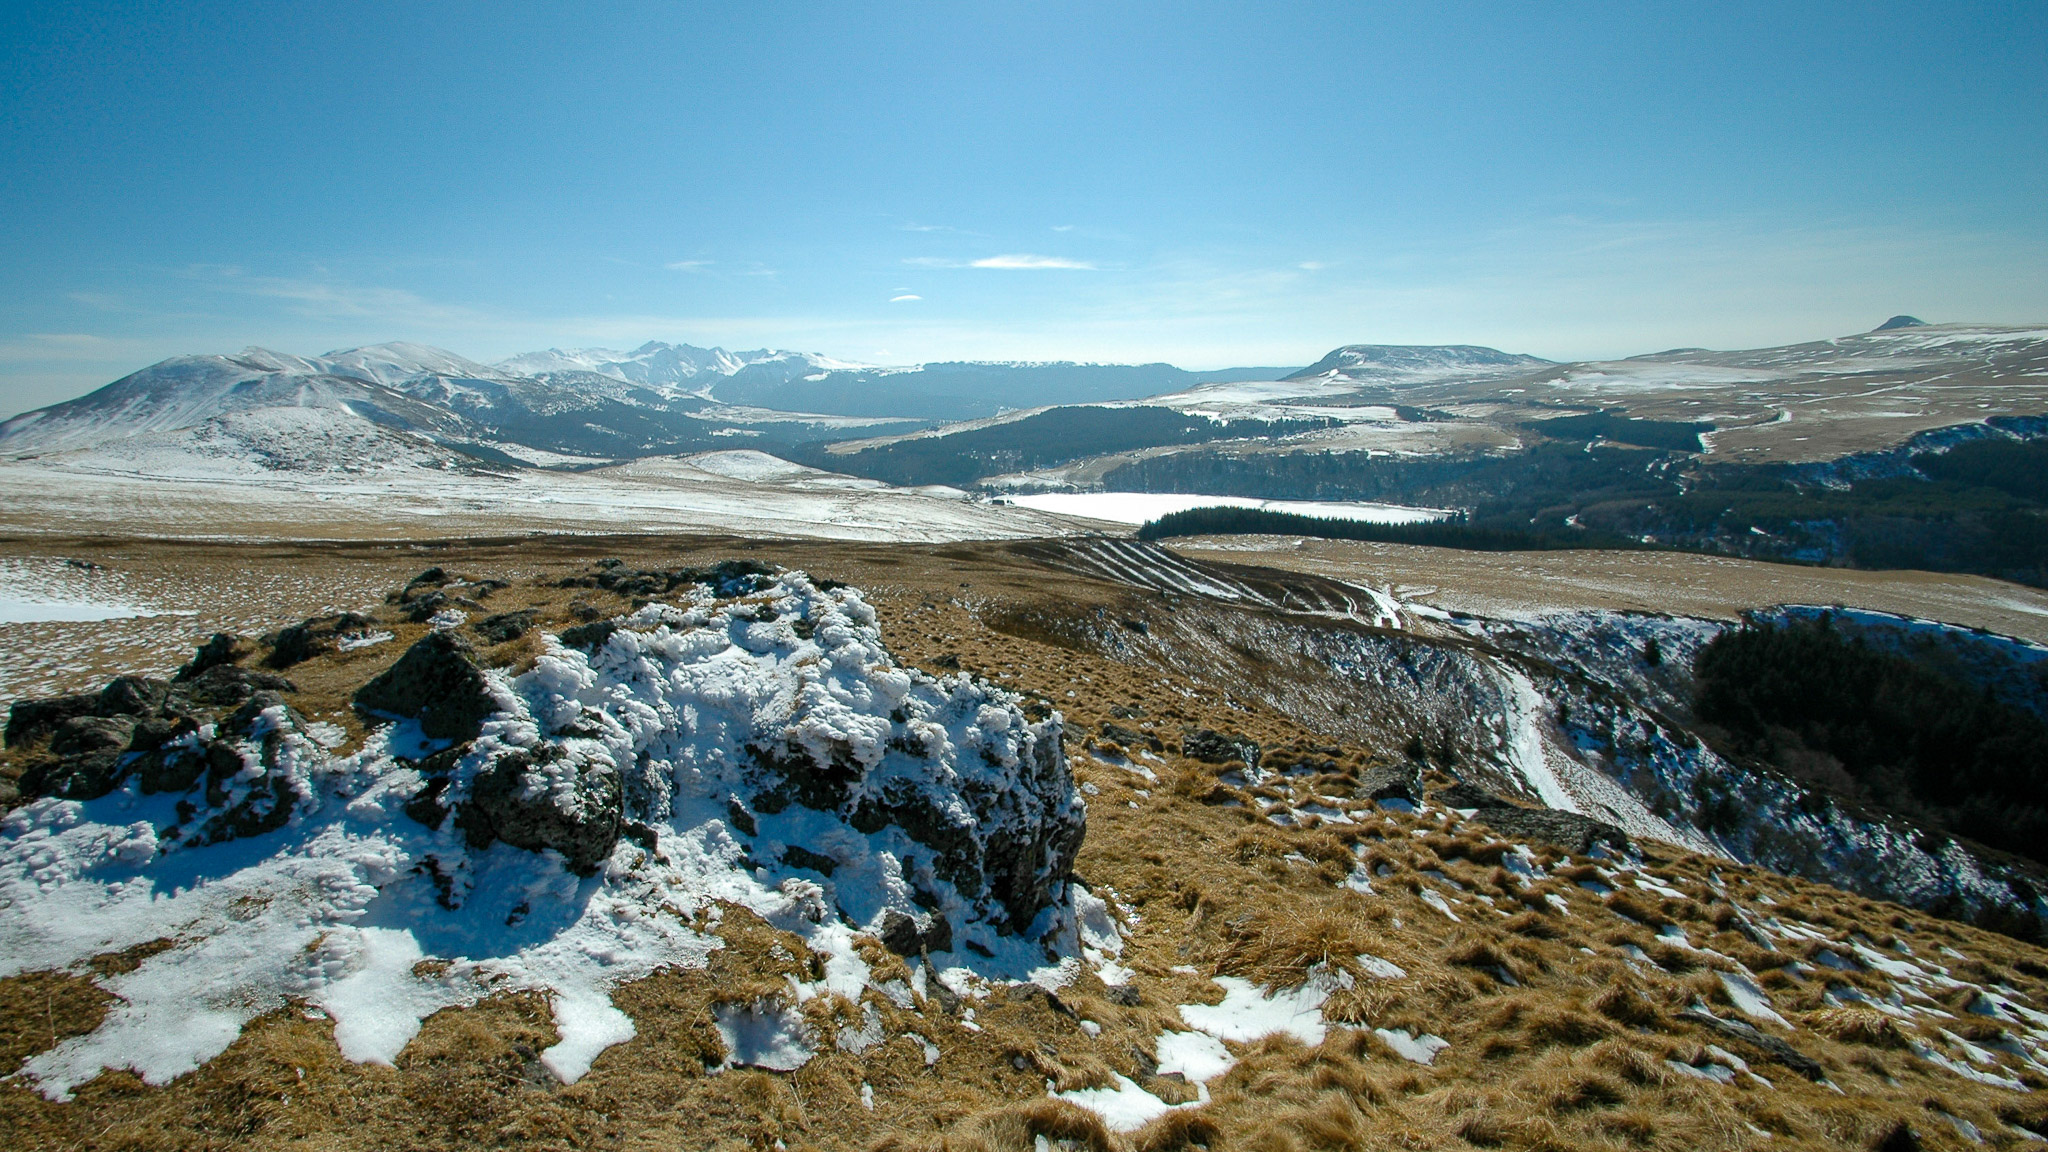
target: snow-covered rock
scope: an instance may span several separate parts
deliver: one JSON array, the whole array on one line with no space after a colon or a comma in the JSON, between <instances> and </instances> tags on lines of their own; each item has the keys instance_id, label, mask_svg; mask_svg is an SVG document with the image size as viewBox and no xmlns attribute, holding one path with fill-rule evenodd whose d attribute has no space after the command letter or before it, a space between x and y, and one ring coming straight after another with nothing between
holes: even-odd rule
<instances>
[{"instance_id":1,"label":"snow-covered rock","mask_svg":"<svg viewBox=\"0 0 2048 1152\"><path fill-rule=\"evenodd\" d=\"M92 956L169 938L132 971L97 977L119 999L99 1028L35 1056L21 1071L58 1099L106 1068L129 1068L159 1084L218 1055L253 1017L297 1001L328 1013L345 1057L390 1063L434 1010L521 988L549 995L561 1040L541 1060L566 1081L636 1030L609 990L665 966L700 967L717 947L718 902L739 904L803 939L823 960L821 978L797 991L859 997L869 976L853 935L882 935L908 917L936 969L1021 979L1062 951L1073 965L1083 939L1068 876L1086 818L1060 747L1060 717L1029 722L1013 695L960 674L940 680L897 665L883 648L873 611L855 589L822 589L801 574L728 571L589 633L587 650L554 642L524 675L467 667L448 682L486 693L495 706L469 739L432 735L387 692L362 747L347 756L328 752L276 694L245 690L235 712L159 733L155 759L194 770L143 776L143 752L122 753L113 789L86 801L49 796L16 807L0 824L0 974L83 967ZM783 1007L767 1003L719 1020L733 1063L783 1068L807 1058L809 1042ZM224 663L193 679L233 679L240 667ZM81 697L67 715L113 710ZM416 662L447 671L447 651Z\"/></svg>"}]
</instances>

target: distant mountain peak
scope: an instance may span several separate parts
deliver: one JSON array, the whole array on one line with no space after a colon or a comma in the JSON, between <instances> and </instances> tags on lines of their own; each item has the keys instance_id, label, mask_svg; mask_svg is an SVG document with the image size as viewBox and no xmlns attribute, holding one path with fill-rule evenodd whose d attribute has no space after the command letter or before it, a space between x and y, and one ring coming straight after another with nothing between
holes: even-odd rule
<instances>
[{"instance_id":1,"label":"distant mountain peak","mask_svg":"<svg viewBox=\"0 0 2048 1152\"><path fill-rule=\"evenodd\" d=\"M1373 345L1361 344L1338 347L1314 364L1290 376L1289 380L1308 379L1325 375L1395 377L1422 375L1439 376L1461 372L1477 372L1490 375L1510 371L1540 368L1552 363L1537 357L1500 351L1491 347L1464 345Z\"/></svg>"},{"instance_id":2,"label":"distant mountain peak","mask_svg":"<svg viewBox=\"0 0 2048 1152\"><path fill-rule=\"evenodd\" d=\"M1926 322L1910 315L1900 314L1892 317L1872 330L1881 331L1928 326Z\"/></svg>"}]
</instances>

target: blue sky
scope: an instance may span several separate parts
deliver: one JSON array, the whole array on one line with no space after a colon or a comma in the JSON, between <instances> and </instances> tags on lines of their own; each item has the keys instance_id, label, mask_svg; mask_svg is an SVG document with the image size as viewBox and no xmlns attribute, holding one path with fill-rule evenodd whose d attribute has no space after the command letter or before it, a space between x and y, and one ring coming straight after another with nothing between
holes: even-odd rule
<instances>
[{"instance_id":1,"label":"blue sky","mask_svg":"<svg viewBox=\"0 0 2048 1152\"><path fill-rule=\"evenodd\" d=\"M2048 321L2048 4L1858 4L766 3L747 4L25 4L0 14L0 413L70 397L164 356L261 344L303 354L391 339L423 340L484 360L545 346L631 346L647 339L799 348L877 363L960 358L1166 360L1192 367L1307 363L1342 342L1476 342L1558 358L1624 355L1678 345L1755 346L1862 330L1901 310L1932 320Z\"/></svg>"}]
</instances>

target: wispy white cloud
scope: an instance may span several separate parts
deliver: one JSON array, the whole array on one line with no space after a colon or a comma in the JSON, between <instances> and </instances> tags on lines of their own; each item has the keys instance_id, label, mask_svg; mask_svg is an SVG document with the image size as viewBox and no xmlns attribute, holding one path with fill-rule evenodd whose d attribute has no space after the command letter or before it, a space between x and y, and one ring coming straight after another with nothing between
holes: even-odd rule
<instances>
[{"instance_id":1,"label":"wispy white cloud","mask_svg":"<svg viewBox=\"0 0 2048 1152\"><path fill-rule=\"evenodd\" d=\"M912 302L924 300L921 295L907 293L891 297L890 302L893 303Z\"/></svg>"},{"instance_id":2,"label":"wispy white cloud","mask_svg":"<svg viewBox=\"0 0 2048 1152\"><path fill-rule=\"evenodd\" d=\"M1062 225L1055 225L1051 226L1051 231L1063 233L1073 231L1075 226L1071 224L1066 224Z\"/></svg>"},{"instance_id":3,"label":"wispy white cloud","mask_svg":"<svg viewBox=\"0 0 2048 1152\"><path fill-rule=\"evenodd\" d=\"M1023 253L992 256L972 261L968 266L976 268L1026 270L1096 270L1096 264L1064 258Z\"/></svg>"},{"instance_id":4,"label":"wispy white cloud","mask_svg":"<svg viewBox=\"0 0 2048 1152\"><path fill-rule=\"evenodd\" d=\"M1026 253L1011 253L965 261L938 257L913 257L902 259L903 264L919 267L960 269L967 268L1014 270L1100 270L1094 263L1065 258Z\"/></svg>"},{"instance_id":5,"label":"wispy white cloud","mask_svg":"<svg viewBox=\"0 0 2048 1152\"><path fill-rule=\"evenodd\" d=\"M270 276L248 276L240 268L198 268L195 277L220 290L282 302L286 309L304 318L321 321L374 321L418 327L428 325L471 329L495 323L495 319L475 309L433 301L406 289L359 285L332 280Z\"/></svg>"},{"instance_id":6,"label":"wispy white cloud","mask_svg":"<svg viewBox=\"0 0 2048 1152\"><path fill-rule=\"evenodd\" d=\"M1328 266L1326 263L1318 261L1304 261L1297 264L1296 267L1302 270L1309 271L1315 271L1323 269Z\"/></svg>"},{"instance_id":7,"label":"wispy white cloud","mask_svg":"<svg viewBox=\"0 0 2048 1152\"><path fill-rule=\"evenodd\" d=\"M712 266L714 262L710 260L679 260L666 263L663 267L675 271L693 271Z\"/></svg>"},{"instance_id":8,"label":"wispy white cloud","mask_svg":"<svg viewBox=\"0 0 2048 1152\"><path fill-rule=\"evenodd\" d=\"M102 311L115 312L126 310L126 304L120 296L109 293L74 291L66 293L66 298L73 302Z\"/></svg>"}]
</instances>

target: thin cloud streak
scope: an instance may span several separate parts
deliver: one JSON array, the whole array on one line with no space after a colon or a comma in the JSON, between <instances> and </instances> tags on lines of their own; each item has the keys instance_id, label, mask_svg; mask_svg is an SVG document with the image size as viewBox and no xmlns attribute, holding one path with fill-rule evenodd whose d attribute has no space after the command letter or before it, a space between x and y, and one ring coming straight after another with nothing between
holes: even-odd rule
<instances>
[{"instance_id":1,"label":"thin cloud streak","mask_svg":"<svg viewBox=\"0 0 2048 1152\"><path fill-rule=\"evenodd\" d=\"M972 261L969 266L975 268L1021 270L1097 270L1097 266L1092 263L1056 257L1020 253L999 255Z\"/></svg>"}]
</instances>

